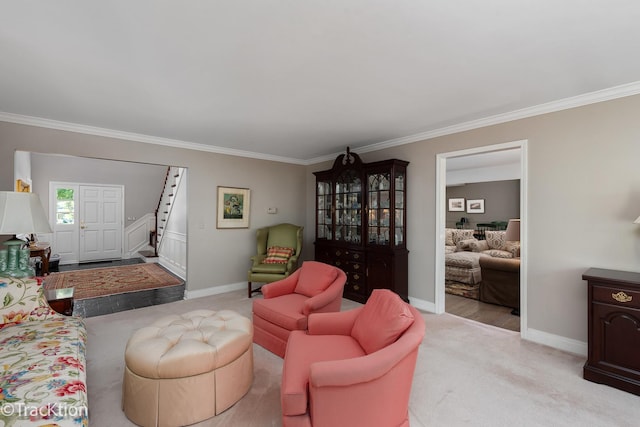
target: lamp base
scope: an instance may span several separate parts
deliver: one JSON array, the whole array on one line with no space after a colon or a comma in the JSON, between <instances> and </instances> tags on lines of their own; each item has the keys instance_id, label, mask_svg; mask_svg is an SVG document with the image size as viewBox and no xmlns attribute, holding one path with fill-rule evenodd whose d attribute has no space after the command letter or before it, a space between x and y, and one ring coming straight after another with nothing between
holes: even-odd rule
<instances>
[{"instance_id":1,"label":"lamp base","mask_svg":"<svg viewBox=\"0 0 640 427\"><path fill-rule=\"evenodd\" d=\"M26 243L22 240L15 238L2 243L8 248L0 250L0 275L18 278L29 277L35 277L35 269L29 266L30 254L29 248L23 249Z\"/></svg>"}]
</instances>

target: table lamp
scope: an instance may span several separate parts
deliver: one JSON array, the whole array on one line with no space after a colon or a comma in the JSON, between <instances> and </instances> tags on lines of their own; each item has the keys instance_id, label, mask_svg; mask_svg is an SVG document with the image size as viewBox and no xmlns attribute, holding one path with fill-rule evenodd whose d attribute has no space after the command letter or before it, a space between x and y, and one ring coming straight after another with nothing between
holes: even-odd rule
<instances>
[{"instance_id":1,"label":"table lamp","mask_svg":"<svg viewBox=\"0 0 640 427\"><path fill-rule=\"evenodd\" d=\"M505 241L520 241L520 219L509 219L505 234Z\"/></svg>"},{"instance_id":2,"label":"table lamp","mask_svg":"<svg viewBox=\"0 0 640 427\"><path fill-rule=\"evenodd\" d=\"M639 224L640 224L640 216L632 223Z\"/></svg>"},{"instance_id":3,"label":"table lamp","mask_svg":"<svg viewBox=\"0 0 640 427\"><path fill-rule=\"evenodd\" d=\"M0 191L0 235L13 235L14 238L3 243L8 248L0 250L0 274L12 277L27 277L35 275L35 271L29 265L30 252L28 248L24 249L25 242L14 236L18 234L52 233L52 231L38 195L34 193Z\"/></svg>"}]
</instances>

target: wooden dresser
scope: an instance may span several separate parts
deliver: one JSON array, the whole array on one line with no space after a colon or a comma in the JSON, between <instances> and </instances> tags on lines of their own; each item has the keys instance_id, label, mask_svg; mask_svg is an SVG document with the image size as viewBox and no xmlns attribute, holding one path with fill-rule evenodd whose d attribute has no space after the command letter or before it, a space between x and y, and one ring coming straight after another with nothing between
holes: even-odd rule
<instances>
[{"instance_id":1,"label":"wooden dresser","mask_svg":"<svg viewBox=\"0 0 640 427\"><path fill-rule=\"evenodd\" d=\"M591 381L608 385L640 396L640 273L593 268L586 271L582 277L588 284L588 359L584 367L584 378Z\"/></svg>"}]
</instances>

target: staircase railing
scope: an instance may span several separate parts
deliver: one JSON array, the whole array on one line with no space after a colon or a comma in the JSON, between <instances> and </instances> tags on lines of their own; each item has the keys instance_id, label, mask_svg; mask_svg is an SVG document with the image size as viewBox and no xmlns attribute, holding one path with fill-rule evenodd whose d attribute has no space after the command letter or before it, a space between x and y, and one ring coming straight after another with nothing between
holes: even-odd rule
<instances>
[{"instance_id":1,"label":"staircase railing","mask_svg":"<svg viewBox=\"0 0 640 427\"><path fill-rule=\"evenodd\" d=\"M158 253L164 229L163 223L166 224L170 210L175 190L177 185L177 181L180 176L180 168L173 167L169 166L167 170L162 191L155 212L155 229L150 234L150 244L154 250L154 256L158 256Z\"/></svg>"}]
</instances>

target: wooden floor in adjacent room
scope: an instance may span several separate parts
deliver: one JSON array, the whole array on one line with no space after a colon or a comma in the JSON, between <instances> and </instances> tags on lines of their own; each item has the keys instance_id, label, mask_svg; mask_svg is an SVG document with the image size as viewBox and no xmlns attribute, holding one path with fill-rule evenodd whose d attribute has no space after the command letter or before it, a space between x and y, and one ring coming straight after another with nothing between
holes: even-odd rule
<instances>
[{"instance_id":1,"label":"wooden floor in adjacent room","mask_svg":"<svg viewBox=\"0 0 640 427\"><path fill-rule=\"evenodd\" d=\"M445 310L447 313L506 329L519 332L520 330L520 317L515 315L511 314L512 308L492 304L484 303L477 300L460 296L445 293Z\"/></svg>"}]
</instances>

